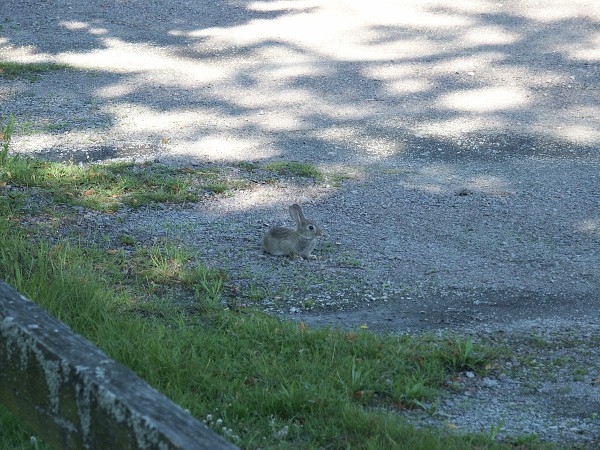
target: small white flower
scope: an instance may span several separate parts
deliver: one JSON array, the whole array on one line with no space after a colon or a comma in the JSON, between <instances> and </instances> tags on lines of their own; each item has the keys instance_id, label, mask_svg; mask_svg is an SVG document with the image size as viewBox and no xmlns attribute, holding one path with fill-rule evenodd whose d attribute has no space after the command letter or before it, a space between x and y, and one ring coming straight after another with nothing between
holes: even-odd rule
<instances>
[{"instance_id":1,"label":"small white flower","mask_svg":"<svg viewBox=\"0 0 600 450\"><path fill-rule=\"evenodd\" d=\"M287 425L285 426L275 434L275 438L278 439L284 439L288 434L288 427Z\"/></svg>"}]
</instances>

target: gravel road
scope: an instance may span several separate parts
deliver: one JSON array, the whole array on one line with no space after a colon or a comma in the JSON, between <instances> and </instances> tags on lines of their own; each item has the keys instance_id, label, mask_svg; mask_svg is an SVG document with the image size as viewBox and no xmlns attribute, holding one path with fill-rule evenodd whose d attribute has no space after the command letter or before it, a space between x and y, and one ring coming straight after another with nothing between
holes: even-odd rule
<instances>
[{"instance_id":1,"label":"gravel road","mask_svg":"<svg viewBox=\"0 0 600 450\"><path fill-rule=\"evenodd\" d=\"M132 234L141 242L165 238L193 247L204 263L228 269L231 292L252 292L241 301L305 323L401 333L450 330L500 342L520 357L540 360L538 371L514 359L486 381L464 375L464 390L473 394L467 403L449 399L438 414L418 422L442 426L452 414L462 418L461 431L485 431L502 422L501 437L535 433L547 440L588 449L600 444L600 402L598 340L600 333L600 3L594 0L470 1L433 0L383 1L153 1L13 0L0 5L0 61L62 63L72 68L48 72L35 79L0 79L0 116L14 114L18 124L12 150L50 159L80 162L118 159L153 160L180 165L216 164L233 168L239 162L295 161L313 164L338 182L311 183L290 177L244 190L232 196L212 196L192 206L124 210L113 216L82 211L75 223L80 232L93 237ZM307 215L321 223L327 234L315 251L317 261L292 261L260 254L258 242L268 225L291 224L286 206L301 199ZM564 374L550 382L551 366L569 353ZM533 338L546 340L547 346L532 346Z\"/></svg>"}]
</instances>

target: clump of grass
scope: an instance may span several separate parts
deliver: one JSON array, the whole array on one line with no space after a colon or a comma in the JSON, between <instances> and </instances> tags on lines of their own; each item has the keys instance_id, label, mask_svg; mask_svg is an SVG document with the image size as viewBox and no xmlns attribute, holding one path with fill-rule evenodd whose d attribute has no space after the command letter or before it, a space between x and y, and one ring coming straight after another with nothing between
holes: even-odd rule
<instances>
[{"instance_id":1,"label":"clump of grass","mask_svg":"<svg viewBox=\"0 0 600 450\"><path fill-rule=\"evenodd\" d=\"M315 165L296 162L285 162L275 162L269 163L264 166L264 169L278 174L280 175L309 178L315 181L323 181L324 177L321 171Z\"/></svg>"},{"instance_id":2,"label":"clump of grass","mask_svg":"<svg viewBox=\"0 0 600 450\"><path fill-rule=\"evenodd\" d=\"M208 191L215 193L220 194L227 192L229 188L228 184L223 182L211 182L204 185L203 188L207 190Z\"/></svg>"},{"instance_id":3,"label":"clump of grass","mask_svg":"<svg viewBox=\"0 0 600 450\"><path fill-rule=\"evenodd\" d=\"M224 280L223 272L208 268L200 264L191 264L191 255L186 249L172 245L168 241L148 247L139 247L131 257L129 262L136 276L150 283L172 286L181 286L209 296L211 301L219 300Z\"/></svg>"},{"instance_id":4,"label":"clump of grass","mask_svg":"<svg viewBox=\"0 0 600 450\"><path fill-rule=\"evenodd\" d=\"M124 234L119 235L119 240L121 244L127 246L131 246L135 245L136 241L135 237L131 235L123 233Z\"/></svg>"},{"instance_id":5,"label":"clump of grass","mask_svg":"<svg viewBox=\"0 0 600 450\"><path fill-rule=\"evenodd\" d=\"M238 163L237 162L237 167L247 172L253 172L260 169L260 165L258 163L249 161L242 161Z\"/></svg>"},{"instance_id":6,"label":"clump of grass","mask_svg":"<svg viewBox=\"0 0 600 450\"><path fill-rule=\"evenodd\" d=\"M208 191L220 194L227 193L232 190L244 189L248 184L243 180L230 178L221 172L189 169L185 170L160 164L150 163L137 164L121 162L84 165L46 161L20 155L4 158L0 173L0 182L26 187L36 186L49 191L58 202L82 206L105 212L117 211L121 206L138 207L156 203L181 203L198 201L200 192Z\"/></svg>"},{"instance_id":7,"label":"clump of grass","mask_svg":"<svg viewBox=\"0 0 600 450\"><path fill-rule=\"evenodd\" d=\"M179 172L174 169L159 165L146 165L142 167L132 163L119 163L84 165L69 164L46 161L20 156L14 156L6 160L0 171L0 181L19 186L36 186L50 191L57 202L78 205L106 212L114 211L123 205L137 207L156 202L166 202L179 203L197 200L197 195L193 189L193 175Z\"/></svg>"},{"instance_id":8,"label":"clump of grass","mask_svg":"<svg viewBox=\"0 0 600 450\"><path fill-rule=\"evenodd\" d=\"M302 163L298 162L282 161L271 162L263 165L258 162L241 162L236 165L239 169L253 176L255 180L266 182L273 182L273 173L283 178L299 178L309 180L316 183L327 183L334 187L338 187L345 181L354 179L357 176L339 169L336 171L323 171L315 165Z\"/></svg>"},{"instance_id":9,"label":"clump of grass","mask_svg":"<svg viewBox=\"0 0 600 450\"><path fill-rule=\"evenodd\" d=\"M14 130L14 116L10 115L4 125L4 118L1 122L0 127L0 165L4 165L7 159L9 150L10 144Z\"/></svg>"},{"instance_id":10,"label":"clump of grass","mask_svg":"<svg viewBox=\"0 0 600 450\"><path fill-rule=\"evenodd\" d=\"M477 347L473 342L471 336L464 339L462 338L447 339L446 345L440 355L440 357L450 369L454 371L469 370L478 370L485 366L487 358L490 356L485 353L481 353Z\"/></svg>"},{"instance_id":11,"label":"clump of grass","mask_svg":"<svg viewBox=\"0 0 600 450\"><path fill-rule=\"evenodd\" d=\"M40 74L54 70L63 70L68 69L71 67L65 64L43 63L21 63L0 61L0 78L9 79L24 78L30 80L35 80Z\"/></svg>"}]
</instances>

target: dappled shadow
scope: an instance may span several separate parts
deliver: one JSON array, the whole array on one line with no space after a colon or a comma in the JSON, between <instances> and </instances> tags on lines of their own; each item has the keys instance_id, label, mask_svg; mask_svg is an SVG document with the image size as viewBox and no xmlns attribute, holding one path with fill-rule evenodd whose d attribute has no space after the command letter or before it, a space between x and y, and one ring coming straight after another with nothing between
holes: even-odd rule
<instances>
[{"instance_id":1,"label":"dappled shadow","mask_svg":"<svg viewBox=\"0 0 600 450\"><path fill-rule=\"evenodd\" d=\"M94 104L98 114L111 118L92 131L91 143L73 136L73 130L89 131L91 118L67 127L72 139L61 138L65 130L37 129L38 139L24 139L23 148L71 146L70 155L91 148L125 148L132 145L150 145L156 152L202 159L259 159L281 157L320 162L383 161L406 156L481 158L538 154L597 155L599 101L597 87L600 74L597 48L600 25L600 9L592 3L587 10L565 4L542 13L524 6L517 8L484 2L407 2L400 6L356 3L330 5L317 2L235 2L205 3L124 1L111 3L28 4L17 0L4 9L6 19L1 36L3 59L61 62L92 71L85 74L48 74L33 92L37 113L28 112L21 95L27 88L5 94L0 111L3 115L14 112L21 121L73 122L73 116L93 117L79 103ZM62 92L54 92L57 77L67 78L65 89L72 88L73 105L59 108ZM45 146L40 134L52 135ZM17 137L15 147L18 151L22 141Z\"/></svg>"},{"instance_id":2,"label":"dappled shadow","mask_svg":"<svg viewBox=\"0 0 600 450\"><path fill-rule=\"evenodd\" d=\"M287 179L278 184L255 183L252 189L201 203L187 210L135 211L122 230L173 239L196 246L209 265L230 267L232 283L289 286L294 310L308 294L334 309L350 298L360 307L389 285L378 300L407 304L406 290L415 293L410 315L438 309L443 319L449 297L465 310L495 292L499 301L523 302L524 315L547 307L531 300L537 298L560 305L572 298L587 298L587 311L598 311L598 186L600 94L600 4L594 1L549 0L543 8L510 2L417 0L399 2L237 1L218 2L148 1L83 2L14 0L3 6L0 57L5 60L66 63L76 69L46 73L34 82L17 80L0 83L0 115L15 114L18 123L12 150L76 162L119 158L160 160L182 164L209 162L266 161L280 158L316 164L336 176L351 168L359 174L342 186L300 186ZM290 198L306 198L316 219L331 236L318 248L322 261L293 265L260 255L258 243L268 221L285 221ZM323 289L322 297L297 287L316 284ZM88 229L98 232L97 221L92 218ZM283 279L272 281L276 270Z\"/></svg>"}]
</instances>

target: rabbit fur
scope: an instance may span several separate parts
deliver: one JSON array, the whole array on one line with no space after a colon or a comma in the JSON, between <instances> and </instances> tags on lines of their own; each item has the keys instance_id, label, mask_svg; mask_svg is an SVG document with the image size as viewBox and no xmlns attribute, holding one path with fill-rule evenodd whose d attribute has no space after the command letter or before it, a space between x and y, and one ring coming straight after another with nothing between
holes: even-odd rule
<instances>
[{"instance_id":1,"label":"rabbit fur","mask_svg":"<svg viewBox=\"0 0 600 450\"><path fill-rule=\"evenodd\" d=\"M294 204L289 207L289 212L296 224L296 230L282 227L273 227L265 234L262 240L262 248L265 252L275 256L282 256L299 257L313 259L317 257L311 254L315 247L318 239L323 235L322 229L314 222L305 218L301 206L297 204Z\"/></svg>"}]
</instances>

